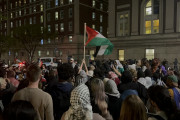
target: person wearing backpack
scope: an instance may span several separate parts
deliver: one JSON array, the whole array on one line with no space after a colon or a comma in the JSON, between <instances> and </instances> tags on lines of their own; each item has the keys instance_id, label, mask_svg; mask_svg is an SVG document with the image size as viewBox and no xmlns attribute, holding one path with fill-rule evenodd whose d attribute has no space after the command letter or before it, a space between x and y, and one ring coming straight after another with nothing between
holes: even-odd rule
<instances>
[{"instance_id":1,"label":"person wearing backpack","mask_svg":"<svg viewBox=\"0 0 180 120\"><path fill-rule=\"evenodd\" d=\"M67 111L69 109L70 103L70 95L73 88L73 87L72 83L68 82L69 80L73 78L74 74L74 70L70 64L66 63L63 64L57 68L58 74L58 78L59 82L50 88L49 88L47 92L52 96L53 102L54 118L54 120L60 120L62 115L63 115L63 113Z\"/></svg>"},{"instance_id":2,"label":"person wearing backpack","mask_svg":"<svg viewBox=\"0 0 180 120\"><path fill-rule=\"evenodd\" d=\"M171 75L167 77L167 79L166 83L169 88L168 90L172 99L174 100L178 109L180 110L180 89L178 87L178 80L176 76L175 75Z\"/></svg>"}]
</instances>

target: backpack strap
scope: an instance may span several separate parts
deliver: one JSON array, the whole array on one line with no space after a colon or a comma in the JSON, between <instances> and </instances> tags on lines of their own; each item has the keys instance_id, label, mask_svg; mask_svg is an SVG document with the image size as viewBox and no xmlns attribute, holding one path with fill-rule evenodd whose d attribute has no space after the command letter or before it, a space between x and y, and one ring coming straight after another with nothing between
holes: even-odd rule
<instances>
[{"instance_id":1,"label":"backpack strap","mask_svg":"<svg viewBox=\"0 0 180 120\"><path fill-rule=\"evenodd\" d=\"M148 114L148 119L149 117L156 118L158 120L165 120L165 119L158 115L153 114L149 113Z\"/></svg>"}]
</instances>

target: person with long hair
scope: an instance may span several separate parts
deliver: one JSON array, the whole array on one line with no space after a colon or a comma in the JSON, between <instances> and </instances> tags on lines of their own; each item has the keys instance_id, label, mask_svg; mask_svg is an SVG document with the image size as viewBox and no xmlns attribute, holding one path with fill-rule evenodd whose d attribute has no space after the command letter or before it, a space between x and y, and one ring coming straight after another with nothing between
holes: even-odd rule
<instances>
[{"instance_id":1,"label":"person with long hair","mask_svg":"<svg viewBox=\"0 0 180 120\"><path fill-rule=\"evenodd\" d=\"M102 80L97 78L96 78L92 79L92 80L90 84L90 90L91 100L92 108L94 113L98 113L107 120L112 120L112 116L110 114L108 110L107 97L104 90L104 84Z\"/></svg>"},{"instance_id":2,"label":"person with long hair","mask_svg":"<svg viewBox=\"0 0 180 120\"><path fill-rule=\"evenodd\" d=\"M157 86L152 86L148 89L148 93L150 100L151 104L156 112L155 116L154 114L149 114L149 116L148 120L156 120L160 119L165 120L180 120L180 111L178 111L175 103L171 98L170 94L169 93L167 88L166 90L166 88L162 86L156 85Z\"/></svg>"},{"instance_id":3,"label":"person with long hair","mask_svg":"<svg viewBox=\"0 0 180 120\"><path fill-rule=\"evenodd\" d=\"M146 109L144 104L140 98L136 95L131 95L127 97L123 102L120 113L120 119L118 120L147 120L147 118Z\"/></svg>"}]
</instances>

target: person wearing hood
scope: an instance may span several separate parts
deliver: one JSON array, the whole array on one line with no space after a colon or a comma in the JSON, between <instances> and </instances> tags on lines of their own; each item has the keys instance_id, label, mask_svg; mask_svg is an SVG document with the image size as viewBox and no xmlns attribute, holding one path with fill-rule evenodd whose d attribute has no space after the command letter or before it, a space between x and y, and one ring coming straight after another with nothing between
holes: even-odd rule
<instances>
[{"instance_id":1,"label":"person wearing hood","mask_svg":"<svg viewBox=\"0 0 180 120\"><path fill-rule=\"evenodd\" d=\"M52 88L47 91L52 97L53 101L54 118L56 120L60 120L61 117L65 111L67 111L70 105L70 94L73 88L74 88L72 84L73 83L67 82L71 79L73 79L74 74L74 70L72 66L70 64L66 63L62 64L58 69L57 67L58 73L59 82L56 85L52 86Z\"/></svg>"},{"instance_id":2,"label":"person wearing hood","mask_svg":"<svg viewBox=\"0 0 180 120\"><path fill-rule=\"evenodd\" d=\"M117 87L116 83L112 80L108 79L110 80L106 80L108 81L104 82L105 92L108 97L108 109L113 118L113 120L117 120L119 118L120 108L120 94L117 88Z\"/></svg>"}]
</instances>

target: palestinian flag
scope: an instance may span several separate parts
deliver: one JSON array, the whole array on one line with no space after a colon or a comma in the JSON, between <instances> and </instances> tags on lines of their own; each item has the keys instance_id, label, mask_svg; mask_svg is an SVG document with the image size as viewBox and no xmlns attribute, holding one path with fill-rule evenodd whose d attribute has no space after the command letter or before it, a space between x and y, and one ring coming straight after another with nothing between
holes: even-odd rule
<instances>
[{"instance_id":1,"label":"palestinian flag","mask_svg":"<svg viewBox=\"0 0 180 120\"><path fill-rule=\"evenodd\" d=\"M102 35L98 32L87 26L86 25L86 30L88 35L88 39L85 45L88 46L96 46L96 51L94 56L96 57L96 55L107 55L111 54L114 46L113 45L110 41L111 40L109 40Z\"/></svg>"}]
</instances>

